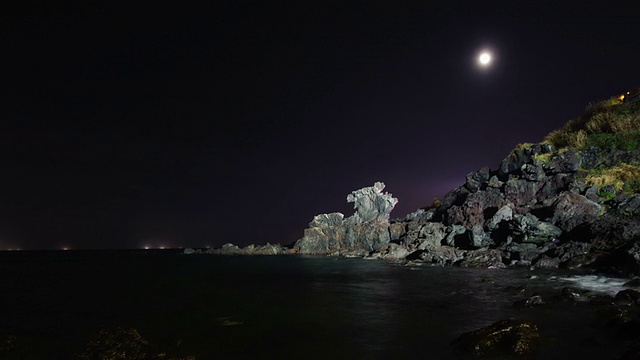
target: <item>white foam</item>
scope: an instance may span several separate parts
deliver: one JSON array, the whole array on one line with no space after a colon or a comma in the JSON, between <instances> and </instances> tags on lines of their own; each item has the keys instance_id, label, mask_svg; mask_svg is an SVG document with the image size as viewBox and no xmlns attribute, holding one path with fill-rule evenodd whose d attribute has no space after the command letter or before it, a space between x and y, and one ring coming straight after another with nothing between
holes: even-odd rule
<instances>
[{"instance_id":1,"label":"white foam","mask_svg":"<svg viewBox=\"0 0 640 360\"><path fill-rule=\"evenodd\" d=\"M623 285L630 279L612 278L603 276L589 275L584 275L582 276L561 277L556 279L559 280L574 283L575 287L588 290L595 292L608 294L612 296L624 289Z\"/></svg>"}]
</instances>

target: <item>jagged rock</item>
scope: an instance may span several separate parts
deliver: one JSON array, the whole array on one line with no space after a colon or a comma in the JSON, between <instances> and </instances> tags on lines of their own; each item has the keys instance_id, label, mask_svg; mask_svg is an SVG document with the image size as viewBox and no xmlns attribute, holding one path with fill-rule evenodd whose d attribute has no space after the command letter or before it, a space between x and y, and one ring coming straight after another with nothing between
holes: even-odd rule
<instances>
[{"instance_id":1,"label":"jagged rock","mask_svg":"<svg viewBox=\"0 0 640 360\"><path fill-rule=\"evenodd\" d=\"M551 158L549 162L545 163L543 166L547 173L568 173L577 171L581 167L582 163L582 157L577 154L576 152L571 149L567 149L566 151L558 152Z\"/></svg>"},{"instance_id":2,"label":"jagged rock","mask_svg":"<svg viewBox=\"0 0 640 360\"><path fill-rule=\"evenodd\" d=\"M494 230L501 222L505 221L509 221L513 219L513 210L509 205L505 205L499 209L493 216L493 217L486 222L485 225L489 230Z\"/></svg>"},{"instance_id":3,"label":"jagged rock","mask_svg":"<svg viewBox=\"0 0 640 360\"><path fill-rule=\"evenodd\" d=\"M502 260L502 255L500 251L493 249L479 249L481 250L467 251L463 260L458 264L462 267L468 267L491 268L493 269L498 268L502 268L506 267Z\"/></svg>"},{"instance_id":4,"label":"jagged rock","mask_svg":"<svg viewBox=\"0 0 640 360\"><path fill-rule=\"evenodd\" d=\"M389 230L390 240L393 241L399 240L402 236L406 234L406 227L404 223L391 223L389 226Z\"/></svg>"},{"instance_id":5,"label":"jagged rock","mask_svg":"<svg viewBox=\"0 0 640 360\"><path fill-rule=\"evenodd\" d=\"M463 334L451 344L455 352L461 355L470 356L481 359L485 359L497 357L513 357L524 358L531 357L537 349L540 337L537 325L531 322L510 319L499 321L484 328Z\"/></svg>"},{"instance_id":6,"label":"jagged rock","mask_svg":"<svg viewBox=\"0 0 640 360\"><path fill-rule=\"evenodd\" d=\"M506 258L518 261L518 265L530 265L544 250L543 248L539 248L536 244L530 243L520 243L512 242L504 247L504 250L509 256Z\"/></svg>"},{"instance_id":7,"label":"jagged rock","mask_svg":"<svg viewBox=\"0 0 640 360\"><path fill-rule=\"evenodd\" d=\"M546 176L545 172L542 166L539 166L531 164L524 164L521 168L522 177L528 181L539 181L543 180Z\"/></svg>"},{"instance_id":8,"label":"jagged rock","mask_svg":"<svg viewBox=\"0 0 640 360\"><path fill-rule=\"evenodd\" d=\"M485 166L477 172L471 173L466 176L466 182L464 186L471 192L476 192L484 187L484 186L488 181L490 177L490 169Z\"/></svg>"},{"instance_id":9,"label":"jagged rock","mask_svg":"<svg viewBox=\"0 0 640 360\"><path fill-rule=\"evenodd\" d=\"M514 236L519 242L541 244L557 238L562 234L562 230L551 223L541 221L531 213L528 213L524 215L514 215L513 219L509 224L509 228Z\"/></svg>"},{"instance_id":10,"label":"jagged rock","mask_svg":"<svg viewBox=\"0 0 640 360\"><path fill-rule=\"evenodd\" d=\"M313 219L309 224L310 229L315 227L322 228L332 227L341 225L344 218L344 214L337 212L333 213L316 215Z\"/></svg>"},{"instance_id":11,"label":"jagged rock","mask_svg":"<svg viewBox=\"0 0 640 360\"><path fill-rule=\"evenodd\" d=\"M534 263L534 267L536 268L543 269L551 269L558 268L560 263L560 259L556 257L543 256Z\"/></svg>"},{"instance_id":12,"label":"jagged rock","mask_svg":"<svg viewBox=\"0 0 640 360\"><path fill-rule=\"evenodd\" d=\"M549 177L545 178L542 186L536 194L536 201L543 204L545 206L551 206L555 200L557 195L564 191L567 191L574 180L574 178L572 175L564 173L559 173Z\"/></svg>"},{"instance_id":13,"label":"jagged rock","mask_svg":"<svg viewBox=\"0 0 640 360\"><path fill-rule=\"evenodd\" d=\"M582 195L569 192L564 192L559 196L554 205L555 209L554 214L552 219L552 223L562 229L563 231L568 232L580 225L593 223L597 218L598 214L602 211L602 207L598 204L588 199Z\"/></svg>"},{"instance_id":14,"label":"jagged rock","mask_svg":"<svg viewBox=\"0 0 640 360\"><path fill-rule=\"evenodd\" d=\"M390 213L398 202L398 198L393 198L391 194L381 192L385 187L384 183L380 182L376 182L372 187L367 187L354 191L347 196L347 202L354 203L355 214L349 218L351 224L358 224L375 221L388 221Z\"/></svg>"},{"instance_id":15,"label":"jagged rock","mask_svg":"<svg viewBox=\"0 0 640 360\"><path fill-rule=\"evenodd\" d=\"M436 247L441 246L442 242L446 236L446 227L441 223L427 223L420 228L419 235L419 243L417 247L419 250L423 250L429 247Z\"/></svg>"},{"instance_id":16,"label":"jagged rock","mask_svg":"<svg viewBox=\"0 0 640 360\"><path fill-rule=\"evenodd\" d=\"M460 236L465 234L467 230L464 226L460 225L455 225L455 224L448 227L447 230L448 233L446 237L445 241L448 246L460 246L461 240L466 243L466 238Z\"/></svg>"},{"instance_id":17,"label":"jagged rock","mask_svg":"<svg viewBox=\"0 0 640 360\"><path fill-rule=\"evenodd\" d=\"M411 252L405 247L401 245L394 243L388 243L385 247L381 249L373 255L371 257L373 258L390 259L394 260L406 258Z\"/></svg>"},{"instance_id":18,"label":"jagged rock","mask_svg":"<svg viewBox=\"0 0 640 360\"><path fill-rule=\"evenodd\" d=\"M475 225L482 225L485 221L485 212L489 209L495 208L496 210L504 205L504 198L498 189L489 189L469 194L465 198L464 202L460 205L455 205L447 210L447 219L449 224L458 224L470 229Z\"/></svg>"},{"instance_id":19,"label":"jagged rock","mask_svg":"<svg viewBox=\"0 0 640 360\"><path fill-rule=\"evenodd\" d=\"M389 225L388 223L379 221L373 221L366 223L356 224L352 226L346 226L346 232L344 241L341 245L341 250L360 250L373 251L389 243L390 242Z\"/></svg>"},{"instance_id":20,"label":"jagged rock","mask_svg":"<svg viewBox=\"0 0 640 360\"><path fill-rule=\"evenodd\" d=\"M477 248L485 247L493 245L493 241L487 233L485 233L482 226L478 224L475 224L468 233L471 241L471 246Z\"/></svg>"},{"instance_id":21,"label":"jagged rock","mask_svg":"<svg viewBox=\"0 0 640 360\"><path fill-rule=\"evenodd\" d=\"M493 175L489 180L487 185L492 188L494 188L498 189L502 187L503 183L503 182L499 180L497 176Z\"/></svg>"},{"instance_id":22,"label":"jagged rock","mask_svg":"<svg viewBox=\"0 0 640 360\"><path fill-rule=\"evenodd\" d=\"M388 219L391 211L398 201L388 193L381 193L385 186L382 182L377 182L371 187L367 187L354 191L347 196L347 202L354 202L355 213L346 219L341 213L322 214L316 215L310 223L308 228L304 230L304 236L294 244L294 250L301 254L364 254L382 247L391 241L392 236ZM400 225L393 225L394 237L400 237L404 233Z\"/></svg>"},{"instance_id":23,"label":"jagged rock","mask_svg":"<svg viewBox=\"0 0 640 360\"><path fill-rule=\"evenodd\" d=\"M230 243L225 243L221 248L217 249L209 249L208 252L210 254L225 255L276 255L289 254L292 252L282 245L278 244L272 244L268 243L263 245L259 245L251 244L241 248L234 244Z\"/></svg>"},{"instance_id":24,"label":"jagged rock","mask_svg":"<svg viewBox=\"0 0 640 360\"><path fill-rule=\"evenodd\" d=\"M443 247L433 248L422 251L417 252L417 257L425 262L430 263L437 264L443 266L456 264L463 259L466 252L466 250L460 250L452 247L444 246Z\"/></svg>"},{"instance_id":25,"label":"jagged rock","mask_svg":"<svg viewBox=\"0 0 640 360\"><path fill-rule=\"evenodd\" d=\"M540 182L530 181L519 179L512 178L507 181L504 186L504 196L507 202L513 203L515 207L525 207L535 205L537 201L537 194L544 184Z\"/></svg>"}]
</instances>

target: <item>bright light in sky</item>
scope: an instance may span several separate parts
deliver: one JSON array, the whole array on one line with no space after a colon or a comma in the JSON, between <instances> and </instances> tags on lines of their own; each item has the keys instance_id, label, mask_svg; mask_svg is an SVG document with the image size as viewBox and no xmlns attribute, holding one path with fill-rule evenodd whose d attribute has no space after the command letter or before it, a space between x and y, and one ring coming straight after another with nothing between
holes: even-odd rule
<instances>
[{"instance_id":1,"label":"bright light in sky","mask_svg":"<svg viewBox=\"0 0 640 360\"><path fill-rule=\"evenodd\" d=\"M484 52L480 54L480 55L478 58L479 63L483 66L487 66L491 61L492 58L490 53Z\"/></svg>"}]
</instances>

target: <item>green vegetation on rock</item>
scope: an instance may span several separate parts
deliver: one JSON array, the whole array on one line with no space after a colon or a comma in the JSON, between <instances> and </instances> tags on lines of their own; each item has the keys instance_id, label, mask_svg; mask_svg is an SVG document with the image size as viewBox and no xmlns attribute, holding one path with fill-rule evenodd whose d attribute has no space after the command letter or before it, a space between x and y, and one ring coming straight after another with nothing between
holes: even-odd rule
<instances>
[{"instance_id":1,"label":"green vegetation on rock","mask_svg":"<svg viewBox=\"0 0 640 360\"><path fill-rule=\"evenodd\" d=\"M615 148L623 150L633 150L640 149L640 106L639 102L629 103L624 103L615 98L588 105L585 112L580 118L569 121L563 128L552 132L545 137L544 142L551 144L556 148L571 147L577 150L582 150L590 147L607 148Z\"/></svg>"},{"instance_id":2,"label":"green vegetation on rock","mask_svg":"<svg viewBox=\"0 0 640 360\"><path fill-rule=\"evenodd\" d=\"M622 191L632 193L640 192L640 166L622 163L609 168L591 170L585 179L587 183L598 186L600 196L607 198L607 192L611 193L611 191L603 190L604 187L610 186L617 191Z\"/></svg>"}]
</instances>

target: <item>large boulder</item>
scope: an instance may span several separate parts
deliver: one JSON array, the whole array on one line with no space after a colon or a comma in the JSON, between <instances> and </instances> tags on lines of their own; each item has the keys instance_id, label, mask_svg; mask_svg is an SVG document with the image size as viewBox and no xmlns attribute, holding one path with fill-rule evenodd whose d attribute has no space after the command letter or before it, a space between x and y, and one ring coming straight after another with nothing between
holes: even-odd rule
<instances>
[{"instance_id":1,"label":"large boulder","mask_svg":"<svg viewBox=\"0 0 640 360\"><path fill-rule=\"evenodd\" d=\"M552 220L553 223L565 232L568 232L580 225L593 223L601 212L603 208L599 204L589 199L582 195L569 192L563 192L554 203L555 210Z\"/></svg>"},{"instance_id":2,"label":"large boulder","mask_svg":"<svg viewBox=\"0 0 640 360\"><path fill-rule=\"evenodd\" d=\"M489 326L463 334L452 343L452 347L456 353L480 359L485 359L497 357L503 357L510 358L514 357L521 358L527 358L533 355L537 348L540 336L537 325L531 322L510 319L499 321Z\"/></svg>"}]
</instances>

